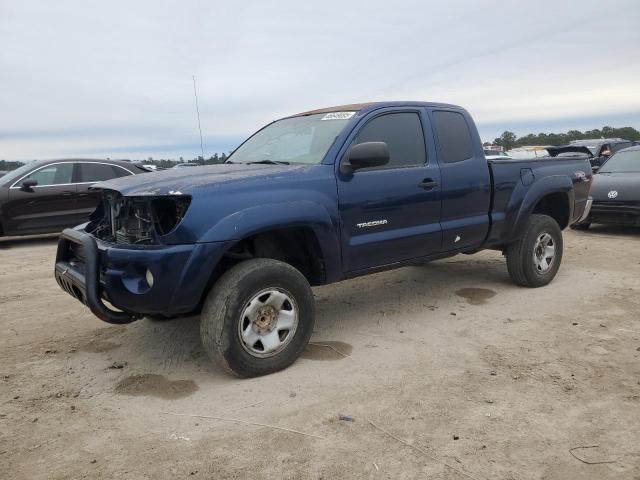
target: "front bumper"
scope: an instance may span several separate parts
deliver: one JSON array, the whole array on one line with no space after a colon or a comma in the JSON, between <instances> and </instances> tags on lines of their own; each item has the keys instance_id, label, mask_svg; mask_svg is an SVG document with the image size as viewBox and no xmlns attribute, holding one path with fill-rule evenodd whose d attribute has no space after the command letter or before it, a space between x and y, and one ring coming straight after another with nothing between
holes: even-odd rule
<instances>
[{"instance_id":1,"label":"front bumper","mask_svg":"<svg viewBox=\"0 0 640 480\"><path fill-rule=\"evenodd\" d=\"M601 202L595 201L592 206L589 218L590 223L597 223L614 224L634 226L640 226L640 202Z\"/></svg>"},{"instance_id":2,"label":"front bumper","mask_svg":"<svg viewBox=\"0 0 640 480\"><path fill-rule=\"evenodd\" d=\"M187 314L198 309L215 267L226 250L228 242L216 242L199 244L143 247L114 245L105 243L79 229L67 229L62 232L59 240L55 266L55 278L62 289L89 307L95 315L106 322L120 324L129 323L145 315L163 315L169 317ZM118 310L107 306L106 301Z\"/></svg>"}]
</instances>

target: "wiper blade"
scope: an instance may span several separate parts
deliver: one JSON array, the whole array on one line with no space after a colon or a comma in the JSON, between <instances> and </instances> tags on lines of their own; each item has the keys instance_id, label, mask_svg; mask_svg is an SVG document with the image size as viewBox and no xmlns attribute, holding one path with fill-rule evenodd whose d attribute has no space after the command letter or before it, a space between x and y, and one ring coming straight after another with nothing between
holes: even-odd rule
<instances>
[{"instance_id":1,"label":"wiper blade","mask_svg":"<svg viewBox=\"0 0 640 480\"><path fill-rule=\"evenodd\" d=\"M247 162L247 164L263 164L282 165L290 165L290 162L282 161L276 161L268 159L264 159L264 160L257 161Z\"/></svg>"}]
</instances>

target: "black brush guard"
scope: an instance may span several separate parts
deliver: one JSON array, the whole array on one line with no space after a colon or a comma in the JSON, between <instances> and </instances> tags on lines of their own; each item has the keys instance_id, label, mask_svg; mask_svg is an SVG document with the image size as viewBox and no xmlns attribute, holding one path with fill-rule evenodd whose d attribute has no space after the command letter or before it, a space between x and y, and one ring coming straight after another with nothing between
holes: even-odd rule
<instances>
[{"instance_id":1,"label":"black brush guard","mask_svg":"<svg viewBox=\"0 0 640 480\"><path fill-rule=\"evenodd\" d=\"M130 313L111 309L103 302L101 294L99 255L99 249L94 237L79 230L65 229L60 236L58 244L55 267L55 278L60 287L72 296L88 306L92 313L105 322L115 324L126 324L137 320L141 316ZM70 262L70 244L76 244L82 246L83 256L83 271Z\"/></svg>"}]
</instances>

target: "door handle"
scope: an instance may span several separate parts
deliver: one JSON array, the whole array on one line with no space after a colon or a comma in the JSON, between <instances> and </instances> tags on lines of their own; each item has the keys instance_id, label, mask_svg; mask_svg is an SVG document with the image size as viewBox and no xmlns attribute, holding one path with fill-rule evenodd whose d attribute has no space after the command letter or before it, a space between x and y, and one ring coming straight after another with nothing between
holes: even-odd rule
<instances>
[{"instance_id":1,"label":"door handle","mask_svg":"<svg viewBox=\"0 0 640 480\"><path fill-rule=\"evenodd\" d=\"M75 194L75 192L71 191L65 191L61 192L61 195L64 196L70 196Z\"/></svg>"},{"instance_id":2,"label":"door handle","mask_svg":"<svg viewBox=\"0 0 640 480\"><path fill-rule=\"evenodd\" d=\"M430 190L437 186L438 184L439 183L429 178L427 178L418 184L419 187L424 189L426 190Z\"/></svg>"}]
</instances>

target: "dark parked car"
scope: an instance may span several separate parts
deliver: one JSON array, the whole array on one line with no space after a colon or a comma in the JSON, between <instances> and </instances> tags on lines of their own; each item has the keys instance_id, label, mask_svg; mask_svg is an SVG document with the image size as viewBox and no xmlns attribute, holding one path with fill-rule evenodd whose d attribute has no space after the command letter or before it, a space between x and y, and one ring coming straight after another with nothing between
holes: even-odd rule
<instances>
[{"instance_id":1,"label":"dark parked car","mask_svg":"<svg viewBox=\"0 0 640 480\"><path fill-rule=\"evenodd\" d=\"M0 235L11 236L59 232L65 228L87 221L90 214L99 202L102 195L98 192L89 189L96 182L147 172L147 170L135 163L126 161L79 159L66 159L31 162L0 177Z\"/></svg>"},{"instance_id":2,"label":"dark parked car","mask_svg":"<svg viewBox=\"0 0 640 480\"><path fill-rule=\"evenodd\" d=\"M548 156L552 157L567 158L582 158L587 159L591 162L594 157L590 149L585 146L565 145L561 146L555 146L547 147Z\"/></svg>"},{"instance_id":3,"label":"dark parked car","mask_svg":"<svg viewBox=\"0 0 640 480\"><path fill-rule=\"evenodd\" d=\"M613 154L622 149L627 148L633 145L633 142L620 138L614 138L604 139L588 139L571 141L570 146L583 146L589 149L593 156L590 161L592 168L596 169L602 166Z\"/></svg>"},{"instance_id":4,"label":"dark parked car","mask_svg":"<svg viewBox=\"0 0 640 480\"><path fill-rule=\"evenodd\" d=\"M593 200L591 211L588 217L583 222L576 224L573 228L586 229L593 223L618 224L623 225L640 226L640 146L635 146L620 151L613 155L593 178L591 193Z\"/></svg>"},{"instance_id":5,"label":"dark parked car","mask_svg":"<svg viewBox=\"0 0 640 480\"><path fill-rule=\"evenodd\" d=\"M146 315L171 317L201 312L201 336L206 352L229 370L246 377L270 373L290 365L304 349L314 327L314 299L310 286L326 284L383 270L486 249L504 251L508 270L515 284L538 288L551 282L561 264L563 245L562 230L588 214L591 169L587 159L486 160L475 124L466 110L452 105L417 102L386 102L335 107L298 114L270 123L238 147L225 164L172 170L102 183L103 200L88 223L61 233L54 272L59 285L107 323L127 323ZM544 292L536 295L544 303Z\"/></svg>"}]
</instances>

